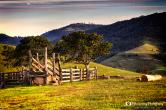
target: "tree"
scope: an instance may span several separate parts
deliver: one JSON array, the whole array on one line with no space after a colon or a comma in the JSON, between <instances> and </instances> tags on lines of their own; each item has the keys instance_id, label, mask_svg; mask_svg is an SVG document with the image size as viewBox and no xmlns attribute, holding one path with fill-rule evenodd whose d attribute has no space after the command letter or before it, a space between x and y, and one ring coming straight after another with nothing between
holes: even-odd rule
<instances>
[{"instance_id":1,"label":"tree","mask_svg":"<svg viewBox=\"0 0 166 110\"><path fill-rule=\"evenodd\" d=\"M14 63L14 59L11 58L15 49L15 47L10 45L4 44L0 44L0 71L3 72L10 70L10 69L13 65Z\"/></svg>"},{"instance_id":2,"label":"tree","mask_svg":"<svg viewBox=\"0 0 166 110\"><path fill-rule=\"evenodd\" d=\"M62 55L66 56L67 61L73 60L83 64L88 68L88 66L91 61L95 61L96 59L97 58L104 55L108 55L110 51L110 49L112 45L112 43L104 41L103 38L103 36L99 35L98 35L95 33L91 34L87 34L84 32L75 32L63 37L62 38L62 39L57 42L54 47L54 51L61 54Z\"/></svg>"},{"instance_id":3,"label":"tree","mask_svg":"<svg viewBox=\"0 0 166 110\"><path fill-rule=\"evenodd\" d=\"M33 36L31 37L27 37L21 40L19 45L17 46L15 50L14 55L16 59L16 65L23 65L27 66L29 58L28 54L28 50L35 50L35 52L39 52L39 50L45 48L43 47L47 47L51 48L51 44L46 38L39 36Z\"/></svg>"}]
</instances>

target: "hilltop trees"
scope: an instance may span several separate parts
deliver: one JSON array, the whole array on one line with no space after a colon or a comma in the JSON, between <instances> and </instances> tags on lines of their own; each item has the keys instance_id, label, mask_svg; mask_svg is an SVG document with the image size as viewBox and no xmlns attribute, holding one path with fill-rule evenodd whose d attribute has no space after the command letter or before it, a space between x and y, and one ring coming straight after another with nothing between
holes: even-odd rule
<instances>
[{"instance_id":1,"label":"hilltop trees","mask_svg":"<svg viewBox=\"0 0 166 110\"><path fill-rule=\"evenodd\" d=\"M106 42L103 40L103 36L95 34L96 33L91 34L87 34L84 32L75 32L65 36L63 36L61 40L56 43L54 49L55 52L65 56L67 61L73 60L83 64L87 67L91 61L95 61L97 57L98 57L109 54L110 50L110 49L112 45L110 42Z\"/></svg>"},{"instance_id":2,"label":"hilltop trees","mask_svg":"<svg viewBox=\"0 0 166 110\"><path fill-rule=\"evenodd\" d=\"M32 50L31 49L35 50L35 52L38 52L39 49L42 49L47 46L47 47L51 47L51 45L49 41L45 38L40 36L34 36L30 37L27 37L21 40L20 43L16 48L14 54L16 61L16 65L25 65L25 67L28 63L29 58L28 57L28 50Z\"/></svg>"}]
</instances>

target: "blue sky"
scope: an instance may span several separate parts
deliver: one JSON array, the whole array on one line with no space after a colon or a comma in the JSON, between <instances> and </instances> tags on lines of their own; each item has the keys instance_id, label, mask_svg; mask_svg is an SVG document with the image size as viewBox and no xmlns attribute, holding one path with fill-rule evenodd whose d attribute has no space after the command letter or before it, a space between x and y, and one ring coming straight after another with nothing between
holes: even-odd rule
<instances>
[{"instance_id":1,"label":"blue sky","mask_svg":"<svg viewBox=\"0 0 166 110\"><path fill-rule=\"evenodd\" d=\"M16 0L0 0L0 33L4 33L13 36L22 36L39 35L43 33L52 29L55 29L73 23L84 23L107 24L111 24L120 20L124 20L129 19L143 15L146 15L157 12L165 12L166 10L166 0L71 0Z\"/></svg>"}]
</instances>

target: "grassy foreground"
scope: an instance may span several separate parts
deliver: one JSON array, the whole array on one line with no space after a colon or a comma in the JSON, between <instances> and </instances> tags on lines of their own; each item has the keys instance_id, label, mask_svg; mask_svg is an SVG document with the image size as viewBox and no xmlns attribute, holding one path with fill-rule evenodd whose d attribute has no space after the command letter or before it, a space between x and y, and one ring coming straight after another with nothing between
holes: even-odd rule
<instances>
[{"instance_id":1,"label":"grassy foreground","mask_svg":"<svg viewBox=\"0 0 166 110\"><path fill-rule=\"evenodd\" d=\"M108 80L86 81L80 82L68 83L58 86L41 86L19 87L11 88L0 90L0 109L17 110L31 109L46 110L101 110L124 109L137 109L143 107L151 109L164 108L164 104L166 107L166 81L152 82L138 82L131 80L110 79Z\"/></svg>"},{"instance_id":2,"label":"grassy foreground","mask_svg":"<svg viewBox=\"0 0 166 110\"><path fill-rule=\"evenodd\" d=\"M0 89L0 109L5 110L44 110L107 110L118 109L116 110L123 109L138 109L142 107L147 108L153 109L157 109L164 108L164 103L166 106L166 80L159 81L155 82L136 82L135 80L113 79L107 80L98 80L86 81L67 83L57 86L50 86L52 85L44 86L26 86L28 87L23 86L3 89ZM90 66L91 67L97 66L98 70L98 75L103 75L112 76L116 75L127 76L133 77L140 76L140 74L132 72L116 69L98 64L94 63L91 63ZM67 68L77 66L72 63L63 64L63 68ZM84 67L83 65L77 65L80 69Z\"/></svg>"}]
</instances>

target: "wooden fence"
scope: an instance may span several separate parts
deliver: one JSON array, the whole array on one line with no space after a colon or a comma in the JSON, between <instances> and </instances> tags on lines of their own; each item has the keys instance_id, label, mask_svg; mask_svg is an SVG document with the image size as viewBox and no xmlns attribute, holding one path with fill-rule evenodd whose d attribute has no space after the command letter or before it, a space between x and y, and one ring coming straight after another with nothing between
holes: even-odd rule
<instances>
[{"instance_id":1,"label":"wooden fence","mask_svg":"<svg viewBox=\"0 0 166 110\"><path fill-rule=\"evenodd\" d=\"M80 81L84 80L97 79L97 68L96 67L94 68L89 68L88 73L87 73L86 69L76 69L72 68L68 69L62 69L61 72L61 77L60 75L61 82L67 82Z\"/></svg>"},{"instance_id":2,"label":"wooden fence","mask_svg":"<svg viewBox=\"0 0 166 110\"><path fill-rule=\"evenodd\" d=\"M13 84L18 83L27 83L29 80L28 73L30 72L26 71L23 71L19 72L14 72L4 73L0 73L0 79L1 87L4 87L7 83L8 85L13 83L15 83Z\"/></svg>"},{"instance_id":3,"label":"wooden fence","mask_svg":"<svg viewBox=\"0 0 166 110\"><path fill-rule=\"evenodd\" d=\"M40 61L38 53L36 53L35 58L32 54L31 50L29 50L29 71L23 72L25 71L20 72L4 73L0 73L0 78L1 86L3 86L9 82L20 83L27 83L39 85L47 84L51 84L53 83L58 85L59 84L62 82L83 81L82 80L98 79L97 78L97 68L95 67L96 68L78 69L71 68L67 69L61 69L59 54L56 59L55 53L52 54L52 57L48 58L47 49L47 47L45 47L44 51L44 62ZM41 74L42 72L42 76Z\"/></svg>"}]
</instances>

